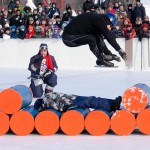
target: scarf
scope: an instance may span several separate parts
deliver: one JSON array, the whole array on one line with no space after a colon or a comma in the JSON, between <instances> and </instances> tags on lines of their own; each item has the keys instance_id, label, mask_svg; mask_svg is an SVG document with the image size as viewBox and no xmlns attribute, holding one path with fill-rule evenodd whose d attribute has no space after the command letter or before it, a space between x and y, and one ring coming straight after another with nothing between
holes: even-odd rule
<instances>
[{"instance_id":1,"label":"scarf","mask_svg":"<svg viewBox=\"0 0 150 150\"><path fill-rule=\"evenodd\" d=\"M53 70L54 70L54 69L51 56L48 54L44 57L46 60L46 64L48 69Z\"/></svg>"}]
</instances>

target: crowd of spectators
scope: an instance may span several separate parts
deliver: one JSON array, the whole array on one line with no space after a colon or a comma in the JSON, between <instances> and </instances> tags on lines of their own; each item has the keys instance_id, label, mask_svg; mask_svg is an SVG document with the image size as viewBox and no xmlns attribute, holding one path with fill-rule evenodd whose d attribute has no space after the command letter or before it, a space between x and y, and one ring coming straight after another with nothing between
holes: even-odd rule
<instances>
[{"instance_id":1,"label":"crowd of spectators","mask_svg":"<svg viewBox=\"0 0 150 150\"><path fill-rule=\"evenodd\" d=\"M149 38L150 34L150 27L149 18L146 14L145 9L140 0L136 0L136 5L132 7L132 4L127 4L127 9L121 1L114 2L114 4L110 3L106 6L103 2L100 6L100 4L96 4L91 0L87 0L83 2L83 6L80 7L83 9L77 10L73 10L71 4L66 4L65 9L62 13L57 6L56 2L49 0L44 0L36 5L31 0L27 0L26 6L22 6L19 0L10 0L8 7L1 7L0 14L0 38L6 39L10 39L10 38L14 39L21 38L19 39L42 38L61 38L64 28L70 21L80 14L90 12L103 14L110 13L115 15L117 19L117 22L115 26L110 25L109 28L110 32L112 32L116 38L125 37L126 40L136 37L139 37L140 42L143 37Z\"/></svg>"}]
</instances>

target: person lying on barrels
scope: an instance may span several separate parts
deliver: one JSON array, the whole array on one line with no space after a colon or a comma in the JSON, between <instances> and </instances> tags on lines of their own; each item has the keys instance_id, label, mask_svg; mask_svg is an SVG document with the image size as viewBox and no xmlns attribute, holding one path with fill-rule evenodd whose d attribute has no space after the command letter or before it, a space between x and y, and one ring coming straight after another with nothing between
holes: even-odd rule
<instances>
[{"instance_id":1,"label":"person lying on barrels","mask_svg":"<svg viewBox=\"0 0 150 150\"><path fill-rule=\"evenodd\" d=\"M114 112L120 108L121 100L122 102L122 98L123 97L119 96L114 99L110 99L98 97L92 96L84 96L72 95L61 93L53 92L51 93L50 93L44 97L36 100L36 101L34 104L34 108L38 110L38 111L42 111L51 108L57 110L61 112L64 112L70 109L77 108L85 108L102 109L110 112Z\"/></svg>"}]
</instances>

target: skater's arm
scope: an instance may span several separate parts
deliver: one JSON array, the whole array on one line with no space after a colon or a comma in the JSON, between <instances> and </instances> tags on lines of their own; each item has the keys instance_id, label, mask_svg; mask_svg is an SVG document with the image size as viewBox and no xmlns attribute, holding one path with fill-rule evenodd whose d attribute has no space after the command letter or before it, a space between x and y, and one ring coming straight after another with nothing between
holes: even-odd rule
<instances>
[{"instance_id":1,"label":"skater's arm","mask_svg":"<svg viewBox=\"0 0 150 150\"><path fill-rule=\"evenodd\" d=\"M99 25L96 27L98 31L97 32L99 35L101 32L104 37L105 39L106 37L106 39L115 50L118 51L121 49L119 45L116 41L114 36L113 35L107 28L107 26L104 19L102 18L104 17L100 17L99 19L99 23L96 23Z\"/></svg>"}]
</instances>

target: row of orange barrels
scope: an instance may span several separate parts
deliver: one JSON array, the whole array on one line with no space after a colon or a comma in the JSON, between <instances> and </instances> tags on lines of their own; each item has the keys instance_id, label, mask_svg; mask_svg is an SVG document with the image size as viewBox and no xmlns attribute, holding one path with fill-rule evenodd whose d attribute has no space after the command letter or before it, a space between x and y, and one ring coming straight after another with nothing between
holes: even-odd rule
<instances>
[{"instance_id":1,"label":"row of orange barrels","mask_svg":"<svg viewBox=\"0 0 150 150\"><path fill-rule=\"evenodd\" d=\"M124 108L123 110L120 110L112 114L103 110L95 110L90 112L89 109L85 109L79 108L73 110L69 110L64 113L59 112L53 109L46 110L39 113L33 106L29 106L32 101L32 94L29 88L23 85L15 86L8 89L3 90L0 94L0 135L6 134L10 128L15 134L20 135L26 135L31 133L35 128L39 134L44 135L51 135L56 133L60 128L66 135L76 135L81 133L85 129L92 135L100 136L108 132L109 129L114 130L112 131L118 135L128 135L133 132L136 127L144 134L150 134L150 108L148 107L149 103L150 95L150 89L147 85L143 84L137 84L132 87L127 89L124 93L122 97L122 101Z\"/></svg>"}]
</instances>

